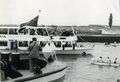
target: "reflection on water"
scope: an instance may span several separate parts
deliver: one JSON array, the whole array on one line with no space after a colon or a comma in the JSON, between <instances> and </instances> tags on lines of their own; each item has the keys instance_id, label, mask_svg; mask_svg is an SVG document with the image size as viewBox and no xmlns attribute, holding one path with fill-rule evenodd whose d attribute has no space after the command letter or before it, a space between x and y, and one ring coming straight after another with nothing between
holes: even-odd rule
<instances>
[{"instance_id":1,"label":"reflection on water","mask_svg":"<svg viewBox=\"0 0 120 82\"><path fill-rule=\"evenodd\" d=\"M66 76L65 80L63 81L66 82L116 82L117 79L120 78L120 67L116 67L104 66L91 65L90 62L91 58L95 57L93 56L98 56L102 55L103 57L107 57L109 56L112 60L112 58L117 57L120 59L120 45L119 43L117 47L109 46L105 46L105 45L101 43L101 44L96 43L95 48L92 55L85 56L75 55L58 55L58 59L62 61L65 61L68 65Z\"/></svg>"}]
</instances>

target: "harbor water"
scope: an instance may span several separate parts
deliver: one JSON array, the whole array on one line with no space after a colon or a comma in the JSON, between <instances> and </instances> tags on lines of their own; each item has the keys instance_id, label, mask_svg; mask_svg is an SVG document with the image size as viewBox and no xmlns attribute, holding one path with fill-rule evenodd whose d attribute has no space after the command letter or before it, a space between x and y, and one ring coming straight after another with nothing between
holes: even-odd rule
<instances>
[{"instance_id":1,"label":"harbor water","mask_svg":"<svg viewBox=\"0 0 120 82\"><path fill-rule=\"evenodd\" d=\"M84 56L80 55L63 55L65 54L61 55L57 55L59 60L66 62L68 65L67 71L64 82L117 82L117 79L120 78L120 67L107 66L103 66L93 65L91 63L91 59L94 57L104 56L102 57L105 58L110 57L113 61L116 56L119 60L120 62L120 44L117 44L117 46L107 46L102 43L95 43L95 45L94 50L93 50L91 55Z\"/></svg>"}]
</instances>

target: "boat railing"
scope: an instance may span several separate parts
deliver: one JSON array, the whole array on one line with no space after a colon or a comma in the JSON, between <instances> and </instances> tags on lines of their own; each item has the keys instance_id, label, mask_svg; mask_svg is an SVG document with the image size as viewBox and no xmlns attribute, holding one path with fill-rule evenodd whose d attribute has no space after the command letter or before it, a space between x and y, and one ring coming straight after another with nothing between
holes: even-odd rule
<instances>
[{"instance_id":1,"label":"boat railing","mask_svg":"<svg viewBox=\"0 0 120 82\"><path fill-rule=\"evenodd\" d=\"M44 77L57 73L62 71L66 69L67 68L66 64L62 69L58 69L54 71L49 72L42 74L36 75L29 77L23 78L25 77L14 80L14 82L23 82L32 80Z\"/></svg>"}]
</instances>

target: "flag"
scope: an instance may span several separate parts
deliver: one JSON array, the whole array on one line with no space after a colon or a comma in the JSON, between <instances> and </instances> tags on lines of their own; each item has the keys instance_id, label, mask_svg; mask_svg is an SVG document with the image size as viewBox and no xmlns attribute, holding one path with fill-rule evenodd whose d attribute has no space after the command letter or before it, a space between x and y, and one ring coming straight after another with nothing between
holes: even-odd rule
<instances>
[{"instance_id":1,"label":"flag","mask_svg":"<svg viewBox=\"0 0 120 82\"><path fill-rule=\"evenodd\" d=\"M20 24L20 29L17 31L20 33L24 33L26 28L22 26L37 26L38 24L37 25L38 21L39 15L37 16L29 21L30 22L27 22Z\"/></svg>"},{"instance_id":2,"label":"flag","mask_svg":"<svg viewBox=\"0 0 120 82\"><path fill-rule=\"evenodd\" d=\"M37 16L29 21L30 22L27 22L20 24L20 27L27 26L37 26L38 24L37 25L38 21L39 15Z\"/></svg>"}]
</instances>

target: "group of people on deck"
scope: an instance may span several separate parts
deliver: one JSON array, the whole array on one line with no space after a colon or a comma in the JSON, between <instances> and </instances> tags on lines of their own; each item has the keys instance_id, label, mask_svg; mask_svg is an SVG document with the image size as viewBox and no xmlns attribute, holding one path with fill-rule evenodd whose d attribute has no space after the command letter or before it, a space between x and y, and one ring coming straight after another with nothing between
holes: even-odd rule
<instances>
[{"instance_id":1,"label":"group of people on deck","mask_svg":"<svg viewBox=\"0 0 120 82\"><path fill-rule=\"evenodd\" d=\"M107 57L105 61L101 55L97 60L97 62L102 63L114 64L118 64L119 62L118 63L118 58L115 58L113 62L110 58L111 57Z\"/></svg>"}]
</instances>

